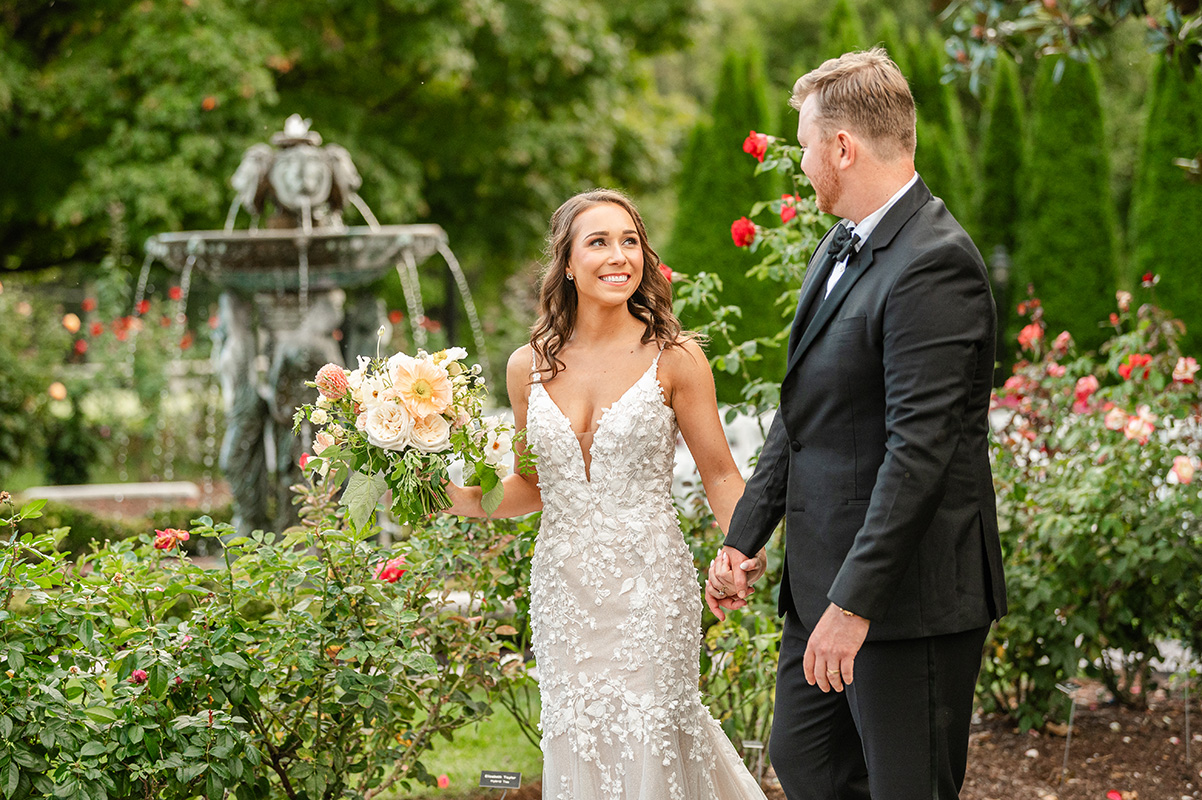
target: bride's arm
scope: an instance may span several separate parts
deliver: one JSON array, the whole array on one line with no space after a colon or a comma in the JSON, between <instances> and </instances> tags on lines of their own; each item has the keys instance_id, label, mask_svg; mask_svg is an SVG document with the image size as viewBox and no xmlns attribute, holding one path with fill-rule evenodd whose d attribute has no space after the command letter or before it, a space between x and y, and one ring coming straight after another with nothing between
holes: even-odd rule
<instances>
[{"instance_id":1,"label":"bride's arm","mask_svg":"<svg viewBox=\"0 0 1202 800\"><path fill-rule=\"evenodd\" d=\"M490 517L501 518L523 516L543 509L539 487L537 471L522 473L516 469L526 451L526 444L523 437L514 444L514 472L503 479L504 495L500 506ZM526 426L530 373L531 351L528 345L514 351L509 360L506 373L507 389L514 415L515 431L524 431ZM481 504L482 490L480 486L462 487L449 482L446 487L452 505L446 512L467 517L488 517Z\"/></svg>"},{"instance_id":2,"label":"bride's arm","mask_svg":"<svg viewBox=\"0 0 1202 800\"><path fill-rule=\"evenodd\" d=\"M686 341L682 347L666 349L660 363L667 361L669 385L668 402L674 410L681 433L698 469L709 504L722 531L726 534L735 505L743 494L744 482L732 456L719 416L713 376L703 351L694 341Z\"/></svg>"}]
</instances>

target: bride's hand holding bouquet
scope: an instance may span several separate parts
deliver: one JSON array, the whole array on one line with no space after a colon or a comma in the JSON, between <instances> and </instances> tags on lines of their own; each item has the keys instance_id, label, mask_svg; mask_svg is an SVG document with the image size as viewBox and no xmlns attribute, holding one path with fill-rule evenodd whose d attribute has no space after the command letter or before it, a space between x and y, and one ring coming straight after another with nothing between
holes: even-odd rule
<instances>
[{"instance_id":1,"label":"bride's hand holding bouquet","mask_svg":"<svg viewBox=\"0 0 1202 800\"><path fill-rule=\"evenodd\" d=\"M499 481L507 473L513 429L499 418L483 416L483 400L487 393L480 366L466 366L467 350L456 347L429 354L420 350L412 356L399 352L387 358L359 356L357 369L347 370L335 364L326 364L308 384L319 390L317 402L299 407L293 420L297 432L306 420L317 428L313 443L314 458L304 465L325 472L333 469L336 482L349 478L341 500L357 530L368 524L379 500L392 489L391 509L398 522L414 524L451 505L445 486L451 461L463 460L465 481L482 486L484 508L496 509L504 492Z\"/></svg>"}]
</instances>

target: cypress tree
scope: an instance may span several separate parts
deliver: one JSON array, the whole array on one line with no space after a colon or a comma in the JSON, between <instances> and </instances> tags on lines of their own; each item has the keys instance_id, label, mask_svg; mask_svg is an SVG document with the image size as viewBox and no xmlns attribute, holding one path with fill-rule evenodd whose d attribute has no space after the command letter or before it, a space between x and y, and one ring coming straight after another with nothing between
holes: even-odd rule
<instances>
[{"instance_id":1,"label":"cypress tree","mask_svg":"<svg viewBox=\"0 0 1202 800\"><path fill-rule=\"evenodd\" d=\"M1151 272L1160 276L1161 281L1156 290L1159 303L1187 324L1187 337L1182 347L1195 355L1202 345L1202 285L1197 277L1202 264L1202 189L1188 181L1185 172L1173 163L1174 158L1192 157L1202 142L1202 79L1194 70L1184 76L1178 64L1161 59L1155 68L1134 191L1131 229L1132 261L1136 276Z\"/></svg>"},{"instance_id":2,"label":"cypress tree","mask_svg":"<svg viewBox=\"0 0 1202 800\"><path fill-rule=\"evenodd\" d=\"M865 49L867 38L862 19L850 0L836 0L823 22L823 32L820 63L830 58L835 58L847 52Z\"/></svg>"},{"instance_id":3,"label":"cypress tree","mask_svg":"<svg viewBox=\"0 0 1202 800\"><path fill-rule=\"evenodd\" d=\"M905 42L897 16L891 9L886 8L878 15L876 33L876 42L882 46L903 74L909 79L911 72L911 68L908 49Z\"/></svg>"},{"instance_id":4,"label":"cypress tree","mask_svg":"<svg viewBox=\"0 0 1202 800\"><path fill-rule=\"evenodd\" d=\"M941 199L955 214L958 201L959 183L955 175L955 170L946 135L941 126L928 120L920 115L917 120L917 147L915 155L915 167L933 194Z\"/></svg>"},{"instance_id":5,"label":"cypress tree","mask_svg":"<svg viewBox=\"0 0 1202 800\"><path fill-rule=\"evenodd\" d=\"M1042 299L1049 336L1066 328L1085 349L1098 347L1106 337L1098 324L1113 310L1116 272L1116 224L1096 66L1060 56L1043 57L1037 69L1033 95L1030 148L1025 159L1025 193L1016 262L1020 288L1033 283L1036 295Z\"/></svg>"},{"instance_id":6,"label":"cypress tree","mask_svg":"<svg viewBox=\"0 0 1202 800\"><path fill-rule=\"evenodd\" d=\"M1000 245L1013 257L1017 241L1020 201L1020 172L1023 160L1024 122L1017 67L1007 55L999 53L992 85L987 99L985 125L982 135L981 178L978 184L977 205L977 243L986 260L991 259L994 248Z\"/></svg>"},{"instance_id":7,"label":"cypress tree","mask_svg":"<svg viewBox=\"0 0 1202 800\"><path fill-rule=\"evenodd\" d=\"M764 81L756 56L744 57L730 51L724 59L710 121L699 123L691 134L678 181L678 205L672 237L662 252L665 263L677 271L694 274L703 271L718 275L724 283L720 303L740 307L742 319L727 319L733 324L735 342L776 334L787 322L774 302L784 287L763 285L745 274L761 257L735 246L731 236L731 222L748 213L756 202L780 195L775 175L753 176L756 161L741 148L750 131L772 131ZM740 402L743 379L720 373L715 375L721 402ZM712 320L707 318L684 318L685 328L694 328ZM779 359L783 369L783 353Z\"/></svg>"}]
</instances>

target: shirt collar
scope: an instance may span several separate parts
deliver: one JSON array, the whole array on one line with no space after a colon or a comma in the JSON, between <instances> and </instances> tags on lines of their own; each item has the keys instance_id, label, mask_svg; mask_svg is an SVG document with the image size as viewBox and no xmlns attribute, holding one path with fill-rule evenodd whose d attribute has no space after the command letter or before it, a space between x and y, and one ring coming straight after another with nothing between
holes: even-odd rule
<instances>
[{"instance_id":1,"label":"shirt collar","mask_svg":"<svg viewBox=\"0 0 1202 800\"><path fill-rule=\"evenodd\" d=\"M888 212L917 181L918 175L916 171L909 180L883 205L865 218L857 225L853 224L850 220L844 219L843 224L847 226L850 231L860 237L855 246L857 251L862 247L874 229Z\"/></svg>"}]
</instances>

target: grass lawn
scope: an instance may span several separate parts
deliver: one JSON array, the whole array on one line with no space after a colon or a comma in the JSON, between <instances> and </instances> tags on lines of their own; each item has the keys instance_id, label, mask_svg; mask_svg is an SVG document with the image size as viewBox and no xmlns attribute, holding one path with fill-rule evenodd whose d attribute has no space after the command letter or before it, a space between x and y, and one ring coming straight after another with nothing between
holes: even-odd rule
<instances>
[{"instance_id":1,"label":"grass lawn","mask_svg":"<svg viewBox=\"0 0 1202 800\"><path fill-rule=\"evenodd\" d=\"M393 800L415 800L419 798L436 798L440 800L454 800L480 796L485 792L478 787L480 774L482 770L522 772L522 786L541 778L542 762L540 750L528 741L508 711L497 705L493 714L481 723L463 728L455 733L453 741L440 740L423 761L433 775L447 774L451 784L445 789L422 787L383 796ZM494 791L496 797L500 798L501 791Z\"/></svg>"}]
</instances>

